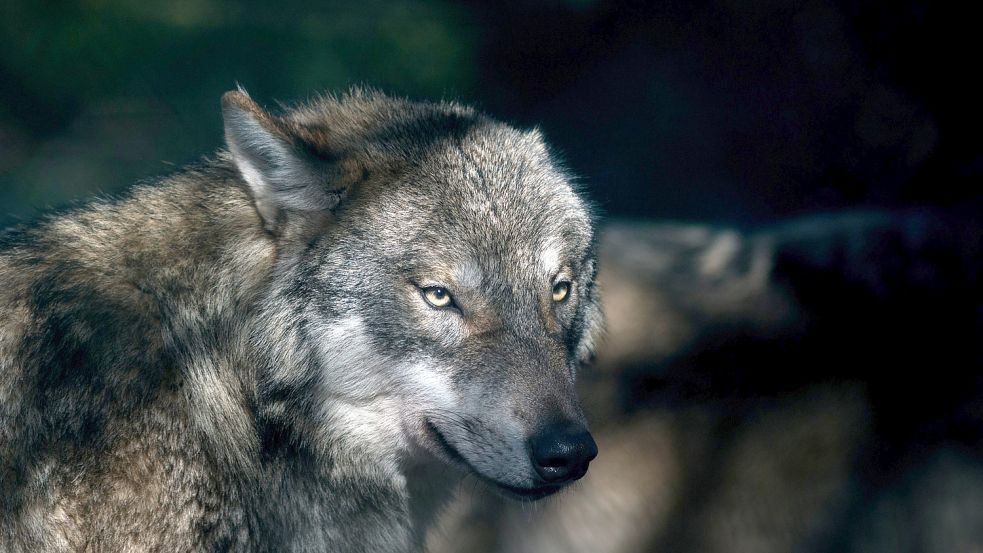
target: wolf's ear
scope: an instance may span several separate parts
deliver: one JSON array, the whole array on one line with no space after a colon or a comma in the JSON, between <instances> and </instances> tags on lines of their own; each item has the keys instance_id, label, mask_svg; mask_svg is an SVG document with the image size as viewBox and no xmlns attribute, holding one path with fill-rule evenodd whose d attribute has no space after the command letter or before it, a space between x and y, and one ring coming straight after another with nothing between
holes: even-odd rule
<instances>
[{"instance_id":1,"label":"wolf's ear","mask_svg":"<svg viewBox=\"0 0 983 553\"><path fill-rule=\"evenodd\" d=\"M291 213L310 213L331 210L341 199L340 190L329 190L328 181L333 171L330 163L317 157L313 149L282 120L266 112L253 101L243 89L224 93L222 103L226 143L239 172L249 187L258 210L267 228L274 229Z\"/></svg>"}]
</instances>

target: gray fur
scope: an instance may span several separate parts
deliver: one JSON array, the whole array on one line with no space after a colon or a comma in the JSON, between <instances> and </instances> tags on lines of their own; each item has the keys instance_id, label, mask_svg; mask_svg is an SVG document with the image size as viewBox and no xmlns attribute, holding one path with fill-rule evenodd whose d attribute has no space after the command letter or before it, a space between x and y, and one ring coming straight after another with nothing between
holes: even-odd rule
<instances>
[{"instance_id":1,"label":"gray fur","mask_svg":"<svg viewBox=\"0 0 983 553\"><path fill-rule=\"evenodd\" d=\"M588 209L548 153L538 132L521 132L454 103L416 103L357 89L342 98L323 97L275 116L261 109L242 91L227 93L222 102L229 150L155 184L138 186L118 200L103 200L5 233L0 244L0 551L408 551L419 547L427 524L454 487L453 474L473 473L496 488L521 491L538 485L524 441L545 423L584 419L572 385L577 366L589 357L599 326L592 224ZM438 310L425 303L419 288L438 285L450 289L459 308ZM570 299L554 304L549 296L556 278L573 282Z\"/></svg>"}]
</instances>

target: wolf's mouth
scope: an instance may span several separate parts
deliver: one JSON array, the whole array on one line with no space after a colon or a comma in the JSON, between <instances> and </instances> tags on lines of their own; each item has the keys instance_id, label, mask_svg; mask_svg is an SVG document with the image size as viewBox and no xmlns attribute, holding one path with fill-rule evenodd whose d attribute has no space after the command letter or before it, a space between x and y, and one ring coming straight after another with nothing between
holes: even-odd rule
<instances>
[{"instance_id":1,"label":"wolf's mouth","mask_svg":"<svg viewBox=\"0 0 983 553\"><path fill-rule=\"evenodd\" d=\"M548 485L525 488L508 485L483 475L477 470L453 447L436 426L429 419L425 419L425 426L433 441L439 445L445 455L454 462L461 465L481 480L514 499L533 501L546 497L562 489L563 485Z\"/></svg>"}]
</instances>

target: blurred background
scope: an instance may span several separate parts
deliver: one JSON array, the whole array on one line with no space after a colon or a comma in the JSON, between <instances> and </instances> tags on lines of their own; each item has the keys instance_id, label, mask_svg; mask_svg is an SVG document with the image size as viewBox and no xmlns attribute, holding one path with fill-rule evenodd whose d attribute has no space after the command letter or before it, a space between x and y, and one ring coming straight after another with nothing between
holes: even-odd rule
<instances>
[{"instance_id":1,"label":"blurred background","mask_svg":"<svg viewBox=\"0 0 983 553\"><path fill-rule=\"evenodd\" d=\"M418 99L455 98L522 126L540 126L603 215L602 282L609 334L580 384L602 453L577 489L533 507L516 508L469 484L430 541L431 551L757 551L983 551L983 304L981 290L983 112L978 19L969 7L919 1L781 1L637 2L617 0L324 2L220 0L36 2L12 0L0 7L0 228L31 219L40 212L174 171L223 145L218 97L239 83L267 107L362 83Z\"/></svg>"}]
</instances>

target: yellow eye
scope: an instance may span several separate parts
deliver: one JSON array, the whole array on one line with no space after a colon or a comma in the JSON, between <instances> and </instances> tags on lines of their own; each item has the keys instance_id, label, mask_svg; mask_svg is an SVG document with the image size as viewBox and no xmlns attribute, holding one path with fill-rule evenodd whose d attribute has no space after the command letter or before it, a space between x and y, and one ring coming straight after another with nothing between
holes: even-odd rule
<instances>
[{"instance_id":1,"label":"yellow eye","mask_svg":"<svg viewBox=\"0 0 983 553\"><path fill-rule=\"evenodd\" d=\"M562 281L555 284L552 290L552 300L555 302L561 302L567 299L569 295L571 287L571 283L564 281Z\"/></svg>"},{"instance_id":2,"label":"yellow eye","mask_svg":"<svg viewBox=\"0 0 983 553\"><path fill-rule=\"evenodd\" d=\"M422 290L424 299L433 307L441 308L450 306L452 303L452 299L450 294L446 289L439 287L427 287Z\"/></svg>"}]
</instances>

